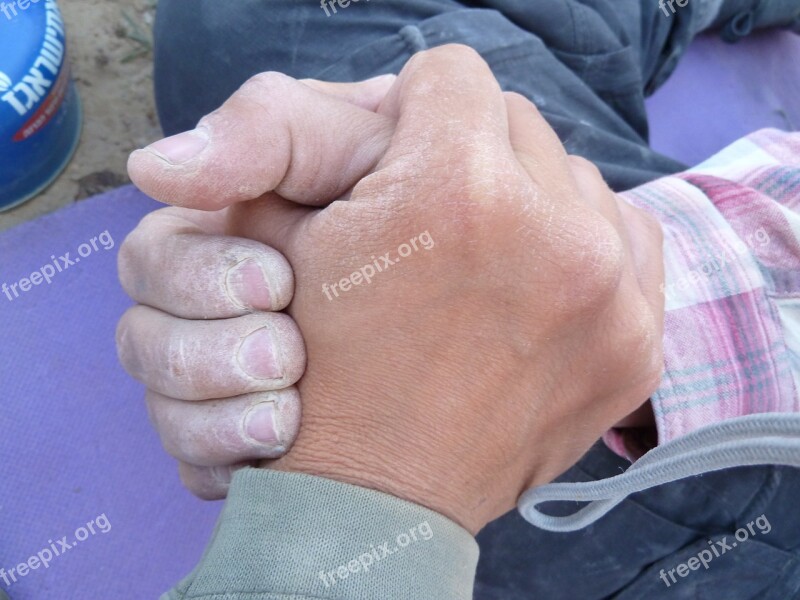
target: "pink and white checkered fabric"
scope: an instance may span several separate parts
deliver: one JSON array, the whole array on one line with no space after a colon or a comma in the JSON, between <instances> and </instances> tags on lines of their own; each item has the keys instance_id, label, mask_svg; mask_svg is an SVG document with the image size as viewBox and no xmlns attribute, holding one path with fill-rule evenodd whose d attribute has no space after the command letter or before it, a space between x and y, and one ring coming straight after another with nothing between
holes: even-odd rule
<instances>
[{"instance_id":1,"label":"pink and white checkered fabric","mask_svg":"<svg viewBox=\"0 0 800 600\"><path fill-rule=\"evenodd\" d=\"M715 422L757 413L800 412L800 249L800 134L765 129L735 143L697 167L677 175L661 179L622 194L627 201L651 213L662 223L665 236L665 373L661 386L652 398L660 444ZM611 430L604 439L611 449L634 460L619 430Z\"/></svg>"}]
</instances>

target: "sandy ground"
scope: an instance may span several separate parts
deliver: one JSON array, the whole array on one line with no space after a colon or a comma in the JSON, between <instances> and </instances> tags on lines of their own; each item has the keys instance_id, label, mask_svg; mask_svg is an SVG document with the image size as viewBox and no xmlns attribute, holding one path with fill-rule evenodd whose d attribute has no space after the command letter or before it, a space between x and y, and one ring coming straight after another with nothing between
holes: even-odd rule
<instances>
[{"instance_id":1,"label":"sandy ground","mask_svg":"<svg viewBox=\"0 0 800 600\"><path fill-rule=\"evenodd\" d=\"M54 184L35 199L11 211L0 214L0 231L82 199L127 183L126 160L132 150L147 144L160 136L152 93L152 61L151 30L157 0L58 0L66 23L72 68L84 108L84 125L79 147L70 165Z\"/></svg>"}]
</instances>

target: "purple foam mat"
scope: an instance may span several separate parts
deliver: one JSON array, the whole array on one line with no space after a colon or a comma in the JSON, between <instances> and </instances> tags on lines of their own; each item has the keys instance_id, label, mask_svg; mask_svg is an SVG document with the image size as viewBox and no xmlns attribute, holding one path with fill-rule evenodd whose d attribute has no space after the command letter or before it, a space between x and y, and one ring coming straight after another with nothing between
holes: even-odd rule
<instances>
[{"instance_id":1,"label":"purple foam mat","mask_svg":"<svg viewBox=\"0 0 800 600\"><path fill-rule=\"evenodd\" d=\"M761 33L744 39L733 45L727 44L715 37L704 36L695 40L685 58L671 78L647 103L651 124L651 145L656 149L689 165L697 164L743 136L765 127L796 131L800 128L800 36L787 31Z\"/></svg>"},{"instance_id":2,"label":"purple foam mat","mask_svg":"<svg viewBox=\"0 0 800 600\"><path fill-rule=\"evenodd\" d=\"M9 290L12 301L0 290L0 550L0 567L7 571L47 548L54 557L47 569L41 564L14 584L7 586L0 571L0 585L13 599L114 600L154 598L190 571L198 560L213 526L220 505L197 501L181 488L173 461L164 454L147 418L141 387L130 379L117 363L114 339L116 322L130 304L116 280L117 247L142 216L158 205L129 186L15 228L0 237L0 283L8 286L38 270L69 251L68 261L81 260L51 278L26 292ZM77 537L88 537L65 552L58 540L65 536L70 547ZM94 536L86 525L94 520ZM62 554L56 557L49 540Z\"/></svg>"},{"instance_id":3,"label":"purple foam mat","mask_svg":"<svg viewBox=\"0 0 800 600\"><path fill-rule=\"evenodd\" d=\"M67 252L73 260L84 243L82 261L10 301L0 290L0 528L0 567L7 571L54 544L57 550L64 535L70 546L77 536L87 538L8 587L0 577L0 588L7 589L13 600L117 600L155 598L197 564L221 505L198 502L180 487L173 461L166 456L149 425L142 402L143 389L127 377L117 363L114 345L115 323L129 304L116 280L116 253L120 243L141 217L157 205L130 186L80 203L0 235L0 284L17 282ZM653 119L652 140L659 150L693 164L739 137L763 126L787 127L800 123L800 42L789 34L772 34L731 46L707 38L697 42L668 85L648 103ZM98 238L90 255L91 240L108 231L116 246L106 251ZM86 525L104 514L111 529L101 517L93 536Z\"/></svg>"}]
</instances>

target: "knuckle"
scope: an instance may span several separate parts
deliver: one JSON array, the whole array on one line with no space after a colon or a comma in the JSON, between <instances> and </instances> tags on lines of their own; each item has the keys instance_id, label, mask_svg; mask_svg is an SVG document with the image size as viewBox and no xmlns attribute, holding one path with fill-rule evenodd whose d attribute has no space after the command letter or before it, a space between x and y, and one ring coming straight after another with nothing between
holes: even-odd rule
<instances>
[{"instance_id":1,"label":"knuckle","mask_svg":"<svg viewBox=\"0 0 800 600\"><path fill-rule=\"evenodd\" d=\"M510 161L503 161L498 152L480 140L467 140L452 146L445 157L435 156L425 160L425 169L409 168L418 161L416 156L396 163L366 177L354 187L352 198L361 200L375 197L404 199L424 195L427 201L413 212L395 202L378 204L366 214L367 222L390 219L402 213L406 219L417 221L423 226L435 221L457 229L464 225L470 228L479 227L489 234L498 220L511 219L511 216L498 208L498 203L510 202L521 197L521 179ZM327 209L331 212L350 213L349 207L333 205Z\"/></svg>"},{"instance_id":2,"label":"knuckle","mask_svg":"<svg viewBox=\"0 0 800 600\"><path fill-rule=\"evenodd\" d=\"M641 397L649 397L658 389L662 382L665 370L663 351L659 347L650 354L650 359L649 364L643 372L643 384L644 392Z\"/></svg>"},{"instance_id":3,"label":"knuckle","mask_svg":"<svg viewBox=\"0 0 800 600\"><path fill-rule=\"evenodd\" d=\"M479 53L471 47L461 44L447 44L416 53L407 63L406 69L409 74L416 74L433 70L437 71L446 69L453 63L457 63L461 69L468 70L475 63L486 64Z\"/></svg>"},{"instance_id":4,"label":"knuckle","mask_svg":"<svg viewBox=\"0 0 800 600\"><path fill-rule=\"evenodd\" d=\"M212 130L225 131L232 135L247 135L262 122L281 114L281 106L292 102L296 91L295 85L303 86L289 76L278 72L269 71L257 74L251 77L219 108L201 118L197 126ZM248 192L248 195L260 195L263 191L257 192Z\"/></svg>"},{"instance_id":5,"label":"knuckle","mask_svg":"<svg viewBox=\"0 0 800 600\"><path fill-rule=\"evenodd\" d=\"M202 408L192 405L182 406L182 402L149 390L147 398L148 409L151 414L151 421L160 438L164 451L171 456L180 460L186 460L194 464L201 464L205 462L208 456L207 447L211 440L215 439L213 426L207 420L203 422L206 427L198 429L197 424L198 415L193 414L189 411L201 412Z\"/></svg>"},{"instance_id":6,"label":"knuckle","mask_svg":"<svg viewBox=\"0 0 800 600\"><path fill-rule=\"evenodd\" d=\"M207 238L194 234L199 230L184 218L178 209L169 208L160 210L145 216L139 224L122 242L117 259L118 278L124 291L137 302L148 304L165 299L159 294L165 286L187 296L196 281L186 281L186 270L197 271L195 262L185 260L188 256L200 255ZM213 246L207 245L202 265L213 266L218 257ZM191 246L182 241L190 236L193 242ZM211 273L208 269L204 269L201 274Z\"/></svg>"},{"instance_id":7,"label":"knuckle","mask_svg":"<svg viewBox=\"0 0 800 600\"><path fill-rule=\"evenodd\" d=\"M518 103L532 106L535 110L535 105L525 96L518 92L512 91L503 92L504 96L509 102L514 103Z\"/></svg>"},{"instance_id":8,"label":"knuckle","mask_svg":"<svg viewBox=\"0 0 800 600\"><path fill-rule=\"evenodd\" d=\"M134 286L136 279L135 273L137 262L135 245L131 242L130 234L123 243L120 248L117 259L117 264L118 276L121 286L128 296L133 296L135 291Z\"/></svg>"},{"instance_id":9,"label":"knuckle","mask_svg":"<svg viewBox=\"0 0 800 600\"><path fill-rule=\"evenodd\" d=\"M294 83L293 79L285 74L273 71L265 71L257 74L248 79L239 89L235 96L257 99L262 102L265 96L278 96Z\"/></svg>"},{"instance_id":10,"label":"knuckle","mask_svg":"<svg viewBox=\"0 0 800 600\"><path fill-rule=\"evenodd\" d=\"M610 304L617 296L626 267L626 254L624 244L611 225L603 220L595 219L592 227L580 235L570 246L569 255L573 258L564 261L564 278L571 282L575 308L579 310L596 311L598 307Z\"/></svg>"},{"instance_id":11,"label":"knuckle","mask_svg":"<svg viewBox=\"0 0 800 600\"><path fill-rule=\"evenodd\" d=\"M144 286L145 280L150 274L144 263L147 250L147 246L141 243L141 234L140 230L134 230L124 240L120 247L117 259L117 268L119 281L124 291L135 300L139 299L138 294Z\"/></svg>"},{"instance_id":12,"label":"knuckle","mask_svg":"<svg viewBox=\"0 0 800 600\"><path fill-rule=\"evenodd\" d=\"M135 306L128 309L120 318L117 325L115 339L118 351L126 350L130 342L130 334L136 312L139 307Z\"/></svg>"},{"instance_id":13,"label":"knuckle","mask_svg":"<svg viewBox=\"0 0 800 600\"><path fill-rule=\"evenodd\" d=\"M126 371L137 380L141 380L142 367L136 342L137 336L135 335L140 308L141 307L137 306L129 309L124 313L118 322L115 335L115 339L118 357L120 363Z\"/></svg>"},{"instance_id":14,"label":"knuckle","mask_svg":"<svg viewBox=\"0 0 800 600\"><path fill-rule=\"evenodd\" d=\"M192 344L187 338L186 333L180 328L169 327L164 334L164 363L156 367L161 370L161 379L174 385L179 386L193 396L200 392L198 382L193 377L193 359Z\"/></svg>"},{"instance_id":15,"label":"knuckle","mask_svg":"<svg viewBox=\"0 0 800 600\"><path fill-rule=\"evenodd\" d=\"M186 228L190 228L190 224L184 217L186 210L178 207L166 207L146 214L128 237L135 241L146 241L155 236L159 236L164 235L165 228L173 226L177 229Z\"/></svg>"},{"instance_id":16,"label":"knuckle","mask_svg":"<svg viewBox=\"0 0 800 600\"><path fill-rule=\"evenodd\" d=\"M509 108L524 111L524 115L530 113L533 117L545 121L538 107L528 98L521 93L510 91L506 91L504 94L505 99Z\"/></svg>"},{"instance_id":17,"label":"knuckle","mask_svg":"<svg viewBox=\"0 0 800 600\"><path fill-rule=\"evenodd\" d=\"M643 382L654 389L659 385L665 370L663 347L663 340L659 333L660 329L656 318L643 299L640 319L642 330L637 346L641 351L643 358L641 368Z\"/></svg>"},{"instance_id":18,"label":"knuckle","mask_svg":"<svg viewBox=\"0 0 800 600\"><path fill-rule=\"evenodd\" d=\"M636 207L633 207L638 214L642 226L645 230L648 238L654 241L657 245L662 246L664 239L664 234L662 224L653 215L646 211Z\"/></svg>"},{"instance_id":19,"label":"knuckle","mask_svg":"<svg viewBox=\"0 0 800 600\"><path fill-rule=\"evenodd\" d=\"M148 233L155 229L158 229L163 221L165 213L161 209L147 214L142 218L137 226L132 233L137 234L143 234Z\"/></svg>"},{"instance_id":20,"label":"knuckle","mask_svg":"<svg viewBox=\"0 0 800 600\"><path fill-rule=\"evenodd\" d=\"M148 251L156 244L162 241L166 234L167 228L171 225L176 226L176 231L180 231L179 224L187 229L187 224L179 216L178 209L171 207L154 211L144 216L133 230L129 233L121 244L118 259L118 267L125 272L120 274L128 277L139 264Z\"/></svg>"},{"instance_id":21,"label":"knuckle","mask_svg":"<svg viewBox=\"0 0 800 600\"><path fill-rule=\"evenodd\" d=\"M120 276L120 280L124 286L132 268L136 265L139 254L139 250L142 245L142 239L152 227L153 218L152 213L145 216L139 223L125 238L120 246L118 256L118 267Z\"/></svg>"},{"instance_id":22,"label":"knuckle","mask_svg":"<svg viewBox=\"0 0 800 600\"><path fill-rule=\"evenodd\" d=\"M445 44L429 51L432 57L441 58L456 62L468 69L470 63L476 63L485 64L484 60L476 50L468 45L460 44Z\"/></svg>"},{"instance_id":23,"label":"knuckle","mask_svg":"<svg viewBox=\"0 0 800 600\"><path fill-rule=\"evenodd\" d=\"M451 150L446 171L448 190L453 196L463 199L465 204L483 206L489 205L494 201L499 201L519 194L522 181L511 160L507 160L504 154L499 153L492 143L485 143L481 140L470 140L462 143Z\"/></svg>"},{"instance_id":24,"label":"knuckle","mask_svg":"<svg viewBox=\"0 0 800 600\"><path fill-rule=\"evenodd\" d=\"M205 463L198 463L198 466L186 464L186 466L191 472L186 479L186 487L195 495L204 500L220 500L226 498L229 488L233 473L236 469L237 465L201 466Z\"/></svg>"},{"instance_id":25,"label":"knuckle","mask_svg":"<svg viewBox=\"0 0 800 600\"><path fill-rule=\"evenodd\" d=\"M406 95L413 88L420 94L430 95L432 89L441 85L446 81L461 79L466 82L471 79L482 76L488 78L493 77L490 68L478 52L471 47L459 44L447 44L419 52L413 55L406 64L400 76L401 85L405 88Z\"/></svg>"},{"instance_id":26,"label":"knuckle","mask_svg":"<svg viewBox=\"0 0 800 600\"><path fill-rule=\"evenodd\" d=\"M149 421L156 430L160 430L160 422L161 406L163 398L152 390L148 389L145 394L145 405Z\"/></svg>"},{"instance_id":27,"label":"knuckle","mask_svg":"<svg viewBox=\"0 0 800 600\"><path fill-rule=\"evenodd\" d=\"M457 166L449 172L448 181L440 180L441 188L448 194L441 204L452 217L452 224L467 230L478 239L490 239L497 236L497 231L506 231L520 210L507 204L519 204L522 195L519 183L510 169L484 153L472 150L462 150L453 164Z\"/></svg>"},{"instance_id":28,"label":"knuckle","mask_svg":"<svg viewBox=\"0 0 800 600\"><path fill-rule=\"evenodd\" d=\"M179 468L179 475L182 485L194 495L203 500L215 500L225 496L221 493L209 469L191 466L184 463L180 463Z\"/></svg>"},{"instance_id":29,"label":"knuckle","mask_svg":"<svg viewBox=\"0 0 800 600\"><path fill-rule=\"evenodd\" d=\"M173 392L193 399L200 391L200 386L193 376L194 372L193 365L197 348L187 333L186 328L178 326L173 322L163 319L163 315L153 309L139 305L128 310L121 319L117 328L117 342L120 361L130 375L160 393Z\"/></svg>"},{"instance_id":30,"label":"knuckle","mask_svg":"<svg viewBox=\"0 0 800 600\"><path fill-rule=\"evenodd\" d=\"M642 397L649 397L660 384L664 372L663 351L663 345L658 333L659 329L655 317L648 307L643 297L635 307L632 302L627 306L625 311L624 326L619 328L617 351L621 364L625 364L629 373L629 380Z\"/></svg>"},{"instance_id":31,"label":"knuckle","mask_svg":"<svg viewBox=\"0 0 800 600\"><path fill-rule=\"evenodd\" d=\"M573 171L586 176L602 180L603 178L602 173L595 163L581 156L569 154L567 158L569 165Z\"/></svg>"}]
</instances>

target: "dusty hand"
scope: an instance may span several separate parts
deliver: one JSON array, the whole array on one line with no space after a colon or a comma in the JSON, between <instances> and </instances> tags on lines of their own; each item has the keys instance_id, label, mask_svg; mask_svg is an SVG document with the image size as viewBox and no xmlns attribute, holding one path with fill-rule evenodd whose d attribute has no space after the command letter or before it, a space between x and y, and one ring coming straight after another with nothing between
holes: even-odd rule
<instances>
[{"instance_id":1,"label":"dusty hand","mask_svg":"<svg viewBox=\"0 0 800 600\"><path fill-rule=\"evenodd\" d=\"M217 499L225 497L233 470L262 459L281 456L295 440L300 420L300 397L293 385L302 374L306 355L298 331L289 316L271 313L284 309L292 299L294 280L290 266L280 253L255 241L223 235L228 216L225 210L208 212L179 208L166 208L148 215L126 240L120 251L119 269L121 282L130 296L141 305L125 313L118 329L118 347L122 365L148 388L146 399L149 413L167 451L179 460L181 477L187 487L201 498ZM375 107L395 78L389 77L348 85L307 82L354 112ZM271 157L276 164L302 161L291 153L291 144L277 144ZM207 190L221 181L204 169ZM187 145L179 140L172 152L186 152ZM243 159L252 154L250 148L238 148ZM139 177L134 156L132 173ZM162 150L169 140L154 145ZM158 181L159 171L151 174Z\"/></svg>"},{"instance_id":2,"label":"dusty hand","mask_svg":"<svg viewBox=\"0 0 800 600\"><path fill-rule=\"evenodd\" d=\"M123 244L119 259L120 280L128 293L140 305L129 310L120 321L117 335L119 358L130 374L146 384L148 411L167 451L180 461L180 472L185 485L202 498L220 498L225 496L232 470L252 460L281 456L296 437L300 418L299 394L293 386L305 368L305 351L300 334L290 316L274 312L283 309L292 298L294 282L291 268L279 253L256 242L223 236L224 212L209 213L169 207L149 214Z\"/></svg>"},{"instance_id":3,"label":"dusty hand","mask_svg":"<svg viewBox=\"0 0 800 600\"><path fill-rule=\"evenodd\" d=\"M501 91L485 64L472 50L447 46L415 56L376 113L353 122L338 112L289 124L289 132L323 130L359 143L357 156L328 155L290 135L295 151L315 160L238 170L223 152L233 146L234 132L260 147L288 126L268 98L300 85L275 74L252 81L203 124L206 141L198 158L170 166L155 156L138 155L131 171L140 186L159 199L206 208L226 206L263 192L261 200L232 207L227 231L272 245L285 254L295 269L297 285L290 311L305 336L310 366L300 385L304 403L304 422L293 450L272 467L316 474L378 489L431 507L474 531L512 507L523 488L548 481L572 464L605 430L640 405L656 387L661 373L662 269L659 229L645 214L620 204L591 164L567 156L551 129L527 100ZM364 269L372 263L378 273L368 282ZM270 193L325 208L308 208ZM214 177L204 179L200 166L212 168ZM327 204L351 188L347 200ZM426 251L422 236L434 242Z\"/></svg>"}]
</instances>

